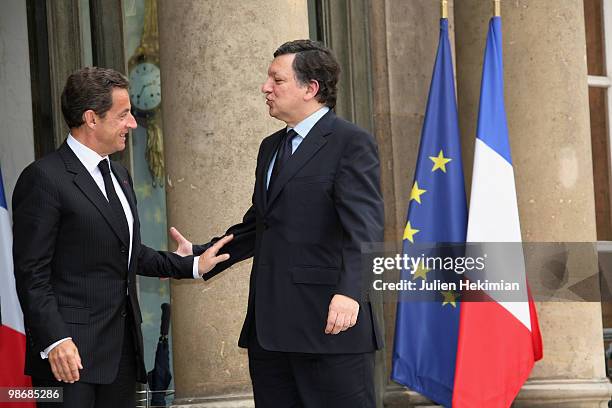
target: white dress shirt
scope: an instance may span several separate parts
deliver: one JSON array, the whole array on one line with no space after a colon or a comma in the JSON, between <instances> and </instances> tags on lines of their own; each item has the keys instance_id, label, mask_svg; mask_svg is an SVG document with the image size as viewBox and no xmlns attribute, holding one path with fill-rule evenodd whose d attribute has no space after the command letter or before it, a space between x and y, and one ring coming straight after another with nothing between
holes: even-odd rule
<instances>
[{"instance_id":1,"label":"white dress shirt","mask_svg":"<svg viewBox=\"0 0 612 408\"><path fill-rule=\"evenodd\" d=\"M324 106L300 122L293 128L287 128L287 132L292 129L298 134L292 139L292 154L296 151L299 146L306 137L310 131L315 125L331 108ZM268 168L266 182L266 190L269 186L269 182L276 158L277 152L275 152Z\"/></svg>"}]
</instances>

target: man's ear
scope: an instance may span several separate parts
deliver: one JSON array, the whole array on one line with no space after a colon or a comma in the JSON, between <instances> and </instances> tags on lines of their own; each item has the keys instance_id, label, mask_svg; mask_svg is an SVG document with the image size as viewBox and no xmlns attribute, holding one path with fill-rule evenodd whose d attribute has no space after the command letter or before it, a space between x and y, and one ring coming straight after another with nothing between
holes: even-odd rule
<instances>
[{"instance_id":1,"label":"man's ear","mask_svg":"<svg viewBox=\"0 0 612 408\"><path fill-rule=\"evenodd\" d=\"M88 110L83 113L83 119L85 123L84 123L88 128L93 129L94 129L98 120L98 116L96 114L93 110Z\"/></svg>"},{"instance_id":2,"label":"man's ear","mask_svg":"<svg viewBox=\"0 0 612 408\"><path fill-rule=\"evenodd\" d=\"M309 101L315 98L318 92L320 87L318 81L314 80L310 80L310 81L307 86L307 91L305 95L304 94L304 99L305 101Z\"/></svg>"}]
</instances>

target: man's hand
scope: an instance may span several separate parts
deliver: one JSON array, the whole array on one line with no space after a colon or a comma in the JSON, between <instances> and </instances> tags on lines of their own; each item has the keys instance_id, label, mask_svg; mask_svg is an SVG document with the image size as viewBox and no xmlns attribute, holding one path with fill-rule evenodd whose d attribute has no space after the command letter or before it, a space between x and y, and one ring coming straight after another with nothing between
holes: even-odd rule
<instances>
[{"instance_id":1,"label":"man's hand","mask_svg":"<svg viewBox=\"0 0 612 408\"><path fill-rule=\"evenodd\" d=\"M193 254L193 249L192 251L193 246L191 242L186 239L176 228L172 227L170 229L170 234L172 238L177 244L177 249L174 253L181 256L187 256Z\"/></svg>"},{"instance_id":2,"label":"man's hand","mask_svg":"<svg viewBox=\"0 0 612 408\"><path fill-rule=\"evenodd\" d=\"M227 243L233 239L233 235L229 234L231 235L226 236L219 240L202 254L199 259L199 272L200 276L201 276L213 269L218 263L228 260L231 256L228 254L222 254L217 256L217 254L222 247Z\"/></svg>"},{"instance_id":3,"label":"man's hand","mask_svg":"<svg viewBox=\"0 0 612 408\"><path fill-rule=\"evenodd\" d=\"M356 324L359 310L359 303L351 298L340 294L335 294L330 303L325 334L337 334L350 328Z\"/></svg>"},{"instance_id":4,"label":"man's hand","mask_svg":"<svg viewBox=\"0 0 612 408\"><path fill-rule=\"evenodd\" d=\"M50 351L48 357L53 374L58 381L63 381L69 383L74 383L75 381L79 381L80 377L79 369L83 369L80 356L76 346L72 340L68 339L58 345Z\"/></svg>"}]
</instances>

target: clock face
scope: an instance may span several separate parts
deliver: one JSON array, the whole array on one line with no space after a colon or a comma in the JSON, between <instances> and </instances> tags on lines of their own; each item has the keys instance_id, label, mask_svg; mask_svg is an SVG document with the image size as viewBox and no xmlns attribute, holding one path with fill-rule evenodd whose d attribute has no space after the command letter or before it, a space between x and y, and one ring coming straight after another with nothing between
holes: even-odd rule
<instances>
[{"instance_id":1,"label":"clock face","mask_svg":"<svg viewBox=\"0 0 612 408\"><path fill-rule=\"evenodd\" d=\"M130 88L130 99L133 106L140 111L149 111L158 107L161 101L161 93L160 70L155 64L148 62L137 64L129 74Z\"/></svg>"}]
</instances>

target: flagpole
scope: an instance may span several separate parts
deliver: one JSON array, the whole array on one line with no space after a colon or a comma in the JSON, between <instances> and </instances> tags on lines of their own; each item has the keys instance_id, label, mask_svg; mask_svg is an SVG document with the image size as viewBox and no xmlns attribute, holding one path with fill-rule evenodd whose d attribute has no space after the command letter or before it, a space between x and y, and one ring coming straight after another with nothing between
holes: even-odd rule
<instances>
[{"instance_id":1,"label":"flagpole","mask_svg":"<svg viewBox=\"0 0 612 408\"><path fill-rule=\"evenodd\" d=\"M501 0L493 0L494 6L494 16L496 17L500 17L501 15Z\"/></svg>"},{"instance_id":2,"label":"flagpole","mask_svg":"<svg viewBox=\"0 0 612 408\"><path fill-rule=\"evenodd\" d=\"M441 18L443 19L447 19L448 17L448 0L442 0L440 1L441 11Z\"/></svg>"}]
</instances>

